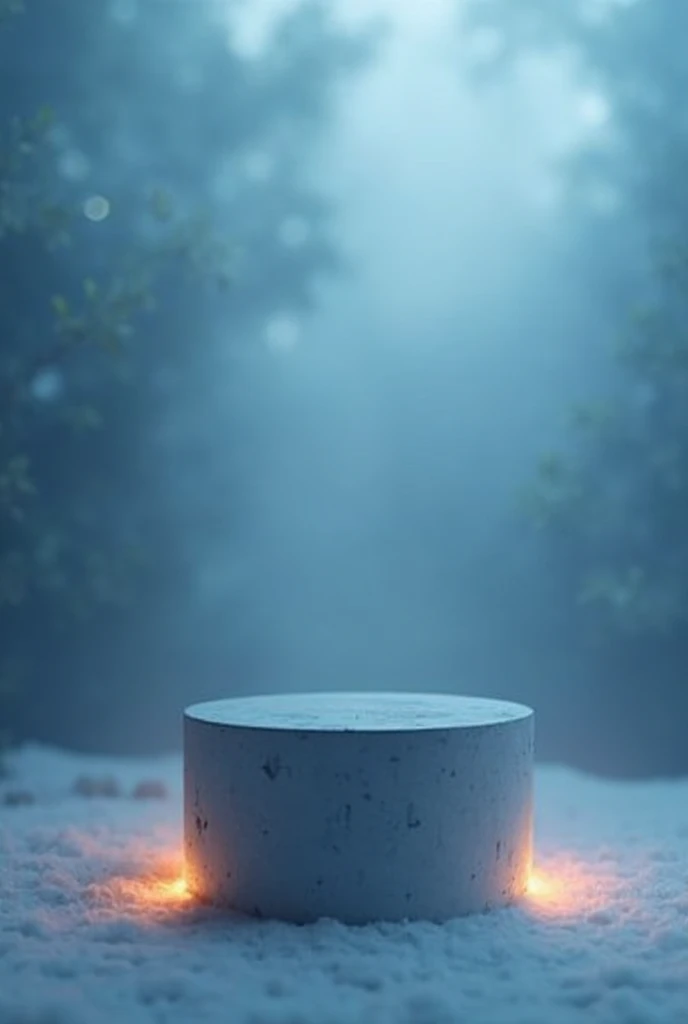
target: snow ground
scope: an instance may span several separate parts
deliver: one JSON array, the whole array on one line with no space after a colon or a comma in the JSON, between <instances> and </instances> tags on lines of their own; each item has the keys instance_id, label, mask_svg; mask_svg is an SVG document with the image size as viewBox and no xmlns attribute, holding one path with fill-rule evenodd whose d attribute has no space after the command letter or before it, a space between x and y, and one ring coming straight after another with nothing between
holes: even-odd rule
<instances>
[{"instance_id":1,"label":"snow ground","mask_svg":"<svg viewBox=\"0 0 688 1024\"><path fill-rule=\"evenodd\" d=\"M144 762L91 759L31 746L15 758L16 778L0 783L0 1024L150 1024L218 1022L237 1024L688 1024L688 781L620 784L600 781L558 768L537 769L538 871L533 894L519 907L443 925L417 924L348 928L328 920L306 928L234 918L195 908L174 883L179 873L181 772L178 758ZM124 795L86 799L71 792L76 776L116 776ZM142 779L163 779L170 791L166 800L134 800L127 794ZM3 793L19 787L35 793L35 804L2 807Z\"/></svg>"}]
</instances>

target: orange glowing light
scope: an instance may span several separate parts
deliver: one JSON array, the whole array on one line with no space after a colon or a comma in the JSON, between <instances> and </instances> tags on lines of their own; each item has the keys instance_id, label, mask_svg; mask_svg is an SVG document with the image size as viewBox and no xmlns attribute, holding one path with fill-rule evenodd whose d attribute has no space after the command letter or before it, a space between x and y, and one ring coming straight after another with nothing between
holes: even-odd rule
<instances>
[{"instance_id":1,"label":"orange glowing light","mask_svg":"<svg viewBox=\"0 0 688 1024\"><path fill-rule=\"evenodd\" d=\"M586 917L606 910L615 902L619 881L610 873L600 873L599 867L593 868L569 857L557 856L545 861L531 872L525 898L527 908L538 916L561 917Z\"/></svg>"},{"instance_id":2,"label":"orange glowing light","mask_svg":"<svg viewBox=\"0 0 688 1024\"><path fill-rule=\"evenodd\" d=\"M555 916L566 916L575 915L582 910L586 900L580 878L572 880L570 872L565 872L553 865L546 869L539 868L531 873L527 887L526 898L531 909L541 914L551 914Z\"/></svg>"},{"instance_id":3,"label":"orange glowing light","mask_svg":"<svg viewBox=\"0 0 688 1024\"><path fill-rule=\"evenodd\" d=\"M178 858L157 859L137 876L126 876L116 875L90 888L91 895L101 913L132 918L166 916L192 902L193 897L182 871Z\"/></svg>"},{"instance_id":4,"label":"orange glowing light","mask_svg":"<svg viewBox=\"0 0 688 1024\"><path fill-rule=\"evenodd\" d=\"M190 894L185 877L181 877L170 883L170 892L173 896L185 899L189 898L191 894Z\"/></svg>"},{"instance_id":5,"label":"orange glowing light","mask_svg":"<svg viewBox=\"0 0 688 1024\"><path fill-rule=\"evenodd\" d=\"M528 881L527 892L528 896L531 896L536 899L546 899L551 896L556 887L554 881L541 873L533 871Z\"/></svg>"},{"instance_id":6,"label":"orange glowing light","mask_svg":"<svg viewBox=\"0 0 688 1024\"><path fill-rule=\"evenodd\" d=\"M158 901L182 902L191 898L191 894L188 888L186 880L183 875L171 881L159 880L154 880L151 886L150 895L153 902Z\"/></svg>"}]
</instances>

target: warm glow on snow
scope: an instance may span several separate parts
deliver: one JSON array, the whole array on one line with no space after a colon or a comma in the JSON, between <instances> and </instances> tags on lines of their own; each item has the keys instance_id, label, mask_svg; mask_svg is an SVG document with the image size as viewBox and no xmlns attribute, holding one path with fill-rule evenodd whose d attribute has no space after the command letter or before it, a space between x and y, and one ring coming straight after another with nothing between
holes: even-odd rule
<instances>
[{"instance_id":1,"label":"warm glow on snow","mask_svg":"<svg viewBox=\"0 0 688 1024\"><path fill-rule=\"evenodd\" d=\"M535 899L546 899L550 897L556 886L552 879L544 875L534 871L529 880L527 890L527 894Z\"/></svg>"},{"instance_id":2,"label":"warm glow on snow","mask_svg":"<svg viewBox=\"0 0 688 1024\"><path fill-rule=\"evenodd\" d=\"M98 907L109 914L116 913L126 917L155 916L188 905L192 898L178 858L166 858L159 861L149 870L143 872L140 876L116 875L103 882L91 887L90 892Z\"/></svg>"},{"instance_id":3,"label":"warm glow on snow","mask_svg":"<svg viewBox=\"0 0 688 1024\"><path fill-rule=\"evenodd\" d=\"M190 893L185 878L182 876L170 882L159 882L155 883L150 894L153 900L161 899L173 901L184 901L190 898Z\"/></svg>"},{"instance_id":4,"label":"warm glow on snow","mask_svg":"<svg viewBox=\"0 0 688 1024\"><path fill-rule=\"evenodd\" d=\"M525 897L527 907L539 916L566 917L583 917L606 910L614 901L618 881L612 873L601 874L582 863L566 856L557 856L537 865L531 873Z\"/></svg>"}]
</instances>

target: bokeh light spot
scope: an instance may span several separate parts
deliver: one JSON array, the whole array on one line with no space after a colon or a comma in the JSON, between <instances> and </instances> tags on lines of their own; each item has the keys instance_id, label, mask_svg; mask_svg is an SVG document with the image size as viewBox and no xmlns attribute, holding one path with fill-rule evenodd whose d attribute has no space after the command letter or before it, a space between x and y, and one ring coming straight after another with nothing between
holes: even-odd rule
<instances>
[{"instance_id":1,"label":"bokeh light spot","mask_svg":"<svg viewBox=\"0 0 688 1024\"><path fill-rule=\"evenodd\" d=\"M265 329L265 340L269 349L276 352L288 352L294 349L300 339L300 326L295 318L287 314L281 314L273 317L268 322Z\"/></svg>"},{"instance_id":2,"label":"bokeh light spot","mask_svg":"<svg viewBox=\"0 0 688 1024\"><path fill-rule=\"evenodd\" d=\"M91 172L91 164L87 157L79 150L75 148L70 148L61 154L58 160L58 169L61 176L67 180L76 182L85 180Z\"/></svg>"},{"instance_id":3,"label":"bokeh light spot","mask_svg":"<svg viewBox=\"0 0 688 1024\"><path fill-rule=\"evenodd\" d=\"M611 115L611 111L609 103L600 93L594 92L589 92L581 95L579 100L578 109L579 117L583 123L592 127L601 127L605 125L609 122Z\"/></svg>"},{"instance_id":4,"label":"bokeh light spot","mask_svg":"<svg viewBox=\"0 0 688 1024\"><path fill-rule=\"evenodd\" d=\"M58 399L61 395L64 389L64 381L62 373L55 368L45 368L35 375L31 383L30 388L31 395L38 401L49 402Z\"/></svg>"},{"instance_id":5,"label":"bokeh light spot","mask_svg":"<svg viewBox=\"0 0 688 1024\"><path fill-rule=\"evenodd\" d=\"M93 222L99 222L103 221L109 216L111 208L110 203L103 195L92 195L84 203L83 209L86 217Z\"/></svg>"}]
</instances>

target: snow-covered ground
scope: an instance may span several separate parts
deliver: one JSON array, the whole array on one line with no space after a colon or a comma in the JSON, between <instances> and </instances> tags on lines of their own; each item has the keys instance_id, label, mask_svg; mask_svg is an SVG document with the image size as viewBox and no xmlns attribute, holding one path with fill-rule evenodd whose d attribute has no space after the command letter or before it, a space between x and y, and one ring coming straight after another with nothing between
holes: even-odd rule
<instances>
[{"instance_id":1,"label":"snow-covered ground","mask_svg":"<svg viewBox=\"0 0 688 1024\"><path fill-rule=\"evenodd\" d=\"M236 918L195 908L180 886L180 760L139 762L92 759L31 747L15 758L15 778L0 783L0 1024L121 1024L222 1021L228 1024L588 1024L688 1024L688 781L620 784L591 779L557 767L537 770L537 869L531 894L520 907L442 925L416 924L348 928L329 920L305 928ZM76 777L115 777L120 795L87 797L73 792ZM131 794L139 781L162 780L169 791L166 799L135 800ZM34 794L34 804L4 807L5 794L22 789Z\"/></svg>"}]
</instances>

